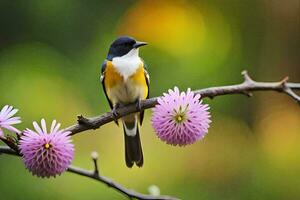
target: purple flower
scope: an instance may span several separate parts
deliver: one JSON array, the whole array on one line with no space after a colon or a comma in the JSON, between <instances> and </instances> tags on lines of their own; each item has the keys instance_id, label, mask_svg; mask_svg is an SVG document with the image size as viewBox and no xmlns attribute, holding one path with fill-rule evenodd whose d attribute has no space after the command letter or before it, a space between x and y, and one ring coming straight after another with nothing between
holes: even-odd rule
<instances>
[{"instance_id":1,"label":"purple flower","mask_svg":"<svg viewBox=\"0 0 300 200\"><path fill-rule=\"evenodd\" d=\"M174 90L169 89L168 94L164 93L163 97L158 98L158 103L153 109L152 124L155 130L157 135L161 140L166 142L167 144L183 146L193 143L199 139L203 138L208 131L210 120L209 106L206 104L202 104L199 94L195 95L189 88L186 93L184 92L180 93L179 89L175 86Z\"/></svg>"},{"instance_id":2,"label":"purple flower","mask_svg":"<svg viewBox=\"0 0 300 200\"><path fill-rule=\"evenodd\" d=\"M19 134L20 132L19 130L12 126L12 125L16 124L21 123L20 117L13 117L18 111L18 109L13 109L13 107L8 105L5 105L0 112L0 137L3 137L4 135L2 128L3 130L3 128L16 133Z\"/></svg>"},{"instance_id":3,"label":"purple flower","mask_svg":"<svg viewBox=\"0 0 300 200\"><path fill-rule=\"evenodd\" d=\"M33 124L35 131L28 129L24 131L19 144L20 151L23 156L23 160L28 170L32 172L33 175L37 175L39 177L47 177L59 175L66 170L71 163L74 153L74 147L69 136L70 132L63 130L59 130L60 124L55 122L57 121L55 119L52 123L51 128L49 134L47 131L45 119L41 119L41 128L35 121Z\"/></svg>"}]
</instances>

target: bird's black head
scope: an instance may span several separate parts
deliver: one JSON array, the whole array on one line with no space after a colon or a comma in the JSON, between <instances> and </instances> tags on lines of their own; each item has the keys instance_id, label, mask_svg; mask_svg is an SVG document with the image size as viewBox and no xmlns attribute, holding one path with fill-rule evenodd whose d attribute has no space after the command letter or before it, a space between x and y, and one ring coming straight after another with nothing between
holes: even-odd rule
<instances>
[{"instance_id":1,"label":"bird's black head","mask_svg":"<svg viewBox=\"0 0 300 200\"><path fill-rule=\"evenodd\" d=\"M134 38L127 36L122 36L118 38L111 44L107 57L108 60L112 60L115 57L120 57L127 54L127 53L133 49L136 49L147 44L148 43L143 42L139 42L134 39Z\"/></svg>"}]
</instances>

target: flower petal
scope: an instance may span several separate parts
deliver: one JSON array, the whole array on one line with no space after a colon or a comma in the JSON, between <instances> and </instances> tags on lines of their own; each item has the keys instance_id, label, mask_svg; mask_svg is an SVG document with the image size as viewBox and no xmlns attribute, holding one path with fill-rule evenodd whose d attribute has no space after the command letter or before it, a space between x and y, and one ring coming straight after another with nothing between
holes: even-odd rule
<instances>
[{"instance_id":1,"label":"flower petal","mask_svg":"<svg viewBox=\"0 0 300 200\"><path fill-rule=\"evenodd\" d=\"M43 134L43 131L42 130L36 121L35 122L34 120L33 125L38 134Z\"/></svg>"},{"instance_id":2,"label":"flower petal","mask_svg":"<svg viewBox=\"0 0 300 200\"><path fill-rule=\"evenodd\" d=\"M56 125L56 120L53 120L51 125L50 132L54 132L53 131Z\"/></svg>"},{"instance_id":3,"label":"flower petal","mask_svg":"<svg viewBox=\"0 0 300 200\"><path fill-rule=\"evenodd\" d=\"M20 131L12 126L10 126L16 124L21 123L20 117L13 117L18 111L18 109L13 109L13 106L6 105L1 109L0 114L0 129L3 128L7 129L8 130L16 133L20 133ZM3 131L2 129L2 133L3 135Z\"/></svg>"},{"instance_id":4,"label":"flower petal","mask_svg":"<svg viewBox=\"0 0 300 200\"><path fill-rule=\"evenodd\" d=\"M41 119L41 127L44 133L46 134L47 133L47 129L45 119L43 119L45 118Z\"/></svg>"}]
</instances>

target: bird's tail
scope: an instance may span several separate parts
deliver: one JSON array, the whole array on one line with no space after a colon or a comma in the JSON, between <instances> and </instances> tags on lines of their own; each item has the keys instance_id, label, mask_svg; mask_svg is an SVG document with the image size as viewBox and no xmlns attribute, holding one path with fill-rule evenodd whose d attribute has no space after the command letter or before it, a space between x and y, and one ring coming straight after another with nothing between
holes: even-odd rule
<instances>
[{"instance_id":1,"label":"bird's tail","mask_svg":"<svg viewBox=\"0 0 300 200\"><path fill-rule=\"evenodd\" d=\"M124 133L125 147L125 158L127 167L131 168L135 162L138 167L142 167L143 163L143 155L139 132L136 114L132 114L122 118L123 124Z\"/></svg>"}]
</instances>

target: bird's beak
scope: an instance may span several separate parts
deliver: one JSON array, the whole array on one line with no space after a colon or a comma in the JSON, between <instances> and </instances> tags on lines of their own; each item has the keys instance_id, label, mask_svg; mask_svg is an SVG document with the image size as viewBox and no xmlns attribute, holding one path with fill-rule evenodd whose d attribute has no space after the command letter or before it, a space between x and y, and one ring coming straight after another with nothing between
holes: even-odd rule
<instances>
[{"instance_id":1,"label":"bird's beak","mask_svg":"<svg viewBox=\"0 0 300 200\"><path fill-rule=\"evenodd\" d=\"M146 42L142 42L138 41L132 46L137 49L138 48L142 46L147 45L147 43Z\"/></svg>"}]
</instances>

